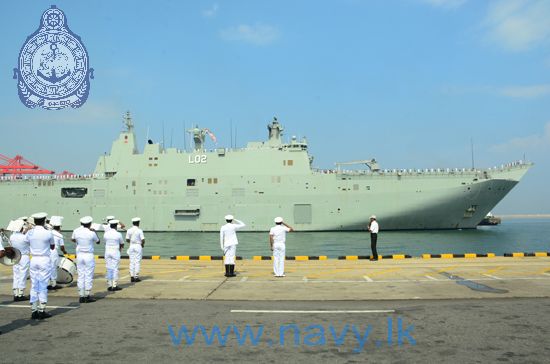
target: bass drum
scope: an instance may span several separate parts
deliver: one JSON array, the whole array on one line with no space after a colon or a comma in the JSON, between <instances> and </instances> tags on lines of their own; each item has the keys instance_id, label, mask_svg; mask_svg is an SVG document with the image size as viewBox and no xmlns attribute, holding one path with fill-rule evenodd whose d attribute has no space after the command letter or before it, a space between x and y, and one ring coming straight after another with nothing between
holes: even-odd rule
<instances>
[{"instance_id":1,"label":"bass drum","mask_svg":"<svg viewBox=\"0 0 550 364\"><path fill-rule=\"evenodd\" d=\"M61 257L58 263L57 274L58 272L57 282L61 284L68 284L72 283L77 272L77 268L75 263L70 259L66 257Z\"/></svg>"}]
</instances>

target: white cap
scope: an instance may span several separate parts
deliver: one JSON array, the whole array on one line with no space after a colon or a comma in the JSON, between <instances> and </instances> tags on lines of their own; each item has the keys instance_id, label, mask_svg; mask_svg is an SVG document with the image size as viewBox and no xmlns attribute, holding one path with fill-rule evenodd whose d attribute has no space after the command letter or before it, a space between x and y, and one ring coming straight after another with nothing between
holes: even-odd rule
<instances>
[{"instance_id":1,"label":"white cap","mask_svg":"<svg viewBox=\"0 0 550 364\"><path fill-rule=\"evenodd\" d=\"M80 221L81 224L89 224L93 222L93 218L90 216L85 216L81 218Z\"/></svg>"},{"instance_id":2,"label":"white cap","mask_svg":"<svg viewBox=\"0 0 550 364\"><path fill-rule=\"evenodd\" d=\"M372 219L376 219L376 215L373 215L369 218Z\"/></svg>"},{"instance_id":3,"label":"white cap","mask_svg":"<svg viewBox=\"0 0 550 364\"><path fill-rule=\"evenodd\" d=\"M141 219L139 217L135 217L130 221L135 222L140 222Z\"/></svg>"},{"instance_id":4,"label":"white cap","mask_svg":"<svg viewBox=\"0 0 550 364\"><path fill-rule=\"evenodd\" d=\"M111 216L108 216L104 219L107 221L109 221L115 219L115 216L109 215Z\"/></svg>"},{"instance_id":5,"label":"white cap","mask_svg":"<svg viewBox=\"0 0 550 364\"><path fill-rule=\"evenodd\" d=\"M50 224L53 226L61 226L64 218L61 216L52 216L50 219Z\"/></svg>"},{"instance_id":6,"label":"white cap","mask_svg":"<svg viewBox=\"0 0 550 364\"><path fill-rule=\"evenodd\" d=\"M36 213L30 216L34 219L45 219L47 217L47 213L43 212L38 212L40 213Z\"/></svg>"},{"instance_id":7,"label":"white cap","mask_svg":"<svg viewBox=\"0 0 550 364\"><path fill-rule=\"evenodd\" d=\"M281 223L283 222L283 218L281 217L276 217L274 220L275 223Z\"/></svg>"},{"instance_id":8,"label":"white cap","mask_svg":"<svg viewBox=\"0 0 550 364\"><path fill-rule=\"evenodd\" d=\"M14 232L20 232L25 223L22 219L18 219L16 220L11 220L6 230Z\"/></svg>"},{"instance_id":9,"label":"white cap","mask_svg":"<svg viewBox=\"0 0 550 364\"><path fill-rule=\"evenodd\" d=\"M117 225L119 224L119 220L113 219L112 218L109 222L109 225L117 224Z\"/></svg>"},{"instance_id":10,"label":"white cap","mask_svg":"<svg viewBox=\"0 0 550 364\"><path fill-rule=\"evenodd\" d=\"M225 218L225 220L234 220L234 216L232 215L226 215Z\"/></svg>"}]
</instances>

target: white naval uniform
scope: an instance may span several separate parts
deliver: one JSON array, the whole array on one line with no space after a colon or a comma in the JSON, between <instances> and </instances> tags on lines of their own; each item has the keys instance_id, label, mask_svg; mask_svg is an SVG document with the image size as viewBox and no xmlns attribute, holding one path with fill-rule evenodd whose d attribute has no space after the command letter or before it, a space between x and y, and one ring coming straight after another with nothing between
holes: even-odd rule
<instances>
[{"instance_id":1,"label":"white naval uniform","mask_svg":"<svg viewBox=\"0 0 550 364\"><path fill-rule=\"evenodd\" d=\"M373 220L370 224L370 225L369 229L370 233L374 234L378 234L379 232L379 225L377 221L375 220Z\"/></svg>"},{"instance_id":2,"label":"white naval uniform","mask_svg":"<svg viewBox=\"0 0 550 364\"><path fill-rule=\"evenodd\" d=\"M128 229L126 235L126 240L130 242L127 252L130 262L129 266L130 276L136 278L139 276L140 268L140 264L142 257L142 253L143 249L141 244L144 239L144 235L142 230L137 226L133 226L132 228Z\"/></svg>"},{"instance_id":3,"label":"white naval uniform","mask_svg":"<svg viewBox=\"0 0 550 364\"><path fill-rule=\"evenodd\" d=\"M245 227L246 225L242 222L238 220L234 219L232 223L228 223L222 226L220 230L220 246L224 253L224 265L235 265L236 249L237 244L238 246L238 241L236 231Z\"/></svg>"},{"instance_id":4,"label":"white naval uniform","mask_svg":"<svg viewBox=\"0 0 550 364\"><path fill-rule=\"evenodd\" d=\"M33 307L33 311L36 310L37 303L40 302L42 311L47 301L48 292L47 288L51 273L51 269L50 252L51 248L54 244L53 234L42 226L36 226L26 233L26 240L30 245L30 254L32 257L30 263L30 271L31 283L30 302Z\"/></svg>"},{"instance_id":5,"label":"white naval uniform","mask_svg":"<svg viewBox=\"0 0 550 364\"><path fill-rule=\"evenodd\" d=\"M95 267L94 246L99 240L97 234L89 229L82 226L73 231L72 237L76 242L76 254L78 278L78 288L80 297L84 297L89 296L93 286L93 279Z\"/></svg>"},{"instance_id":6,"label":"white naval uniform","mask_svg":"<svg viewBox=\"0 0 550 364\"><path fill-rule=\"evenodd\" d=\"M13 290L15 296L22 296L26 285L26 281L29 274L30 262L30 246L26 239L25 235L19 232L14 232L10 237L10 242L11 246L18 249L21 253L21 259L18 264L13 265Z\"/></svg>"},{"instance_id":7,"label":"white naval uniform","mask_svg":"<svg viewBox=\"0 0 550 364\"><path fill-rule=\"evenodd\" d=\"M119 275L120 253L121 245L123 245L124 241L121 233L114 229L109 228L104 234L105 246L106 275L106 278L109 286L116 287Z\"/></svg>"},{"instance_id":8,"label":"white naval uniform","mask_svg":"<svg viewBox=\"0 0 550 364\"><path fill-rule=\"evenodd\" d=\"M290 228L283 225L277 225L271 228L269 233L273 238L273 246L274 268L274 275L278 277L284 276L284 269L286 249L286 233L290 232Z\"/></svg>"},{"instance_id":9,"label":"white naval uniform","mask_svg":"<svg viewBox=\"0 0 550 364\"><path fill-rule=\"evenodd\" d=\"M56 230L52 230L55 245L54 249L51 250L50 255L52 267L50 282L50 285L56 286L57 282L57 274L59 259L59 248L64 245L64 239L62 234Z\"/></svg>"}]
</instances>

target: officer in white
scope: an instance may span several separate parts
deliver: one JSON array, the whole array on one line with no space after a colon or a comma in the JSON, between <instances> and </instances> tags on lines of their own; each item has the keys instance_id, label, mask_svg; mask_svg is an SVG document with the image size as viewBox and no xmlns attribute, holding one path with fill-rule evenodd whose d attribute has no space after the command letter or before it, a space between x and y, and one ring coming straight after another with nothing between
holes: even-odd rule
<instances>
[{"instance_id":1,"label":"officer in white","mask_svg":"<svg viewBox=\"0 0 550 364\"><path fill-rule=\"evenodd\" d=\"M26 282L29 274L30 262L30 246L23 233L25 222L19 219L10 224L13 232L10 238L10 242L11 246L18 249L21 253L21 258L18 264L13 264L13 289L14 301L26 301L30 298L23 295L26 286Z\"/></svg>"},{"instance_id":2,"label":"officer in white","mask_svg":"<svg viewBox=\"0 0 550 364\"><path fill-rule=\"evenodd\" d=\"M36 213L31 216L34 221L35 227L26 233L26 240L30 245L30 254L32 257L30 263L30 268L31 288L30 301L32 312L31 319L44 319L52 316L45 311L47 302L48 292L47 287L51 272L50 250L54 248L55 245L52 233L44 228L45 220L48 214L44 213Z\"/></svg>"},{"instance_id":3,"label":"officer in white","mask_svg":"<svg viewBox=\"0 0 550 364\"><path fill-rule=\"evenodd\" d=\"M129 243L129 247L127 251L130 260L129 269L131 278L131 282L141 282L141 279L139 277L140 267L140 263L142 258L142 254L145 242L143 231L139 228L140 222L140 218L135 216L132 220L133 227L128 229L126 235L126 242Z\"/></svg>"},{"instance_id":4,"label":"officer in white","mask_svg":"<svg viewBox=\"0 0 550 364\"><path fill-rule=\"evenodd\" d=\"M102 224L102 229L103 227L104 232L106 232L111 228L111 224L110 221L115 219L115 216L110 215L105 218L105 224ZM119 221L118 225L119 225L121 229L125 229L125 225L121 222L118 220L116 221Z\"/></svg>"},{"instance_id":5,"label":"officer in white","mask_svg":"<svg viewBox=\"0 0 550 364\"><path fill-rule=\"evenodd\" d=\"M235 277L235 267L236 249L238 242L236 231L245 227L246 225L242 222L236 219L231 215L225 215L226 224L221 227L220 232L220 246L223 252L225 257L224 261L225 269L225 277Z\"/></svg>"},{"instance_id":6,"label":"officer in white","mask_svg":"<svg viewBox=\"0 0 550 364\"><path fill-rule=\"evenodd\" d=\"M121 251L124 246L124 241L121 233L117 231L119 221L111 218L109 229L105 233L103 237L105 241L105 250L106 272L106 277L109 291L118 291L123 289L117 286L117 283L119 275L119 267Z\"/></svg>"},{"instance_id":7,"label":"officer in white","mask_svg":"<svg viewBox=\"0 0 550 364\"><path fill-rule=\"evenodd\" d=\"M76 255L78 276L79 302L82 303L86 303L95 302L96 300L90 296L93 285L93 279L95 268L94 243L99 244L100 240L96 232L90 229L93 219L91 216L85 216L80 219L81 226L73 231L72 236L72 241L76 243Z\"/></svg>"},{"instance_id":8,"label":"officer in white","mask_svg":"<svg viewBox=\"0 0 550 364\"><path fill-rule=\"evenodd\" d=\"M277 217L274 221L276 225L270 229L269 236L270 246L273 253L274 261L274 273L275 277L284 277L284 268L286 249L286 234L295 230L284 222L282 217Z\"/></svg>"},{"instance_id":9,"label":"officer in white","mask_svg":"<svg viewBox=\"0 0 550 364\"><path fill-rule=\"evenodd\" d=\"M63 218L62 216L51 216L50 223L52 227L52 233L54 238L55 248L51 250L51 258L52 268L50 281L47 289L57 289L62 287L57 285L57 275L59 259L59 249L64 253L62 254L67 254L64 244L64 238L61 233L61 229Z\"/></svg>"}]
</instances>

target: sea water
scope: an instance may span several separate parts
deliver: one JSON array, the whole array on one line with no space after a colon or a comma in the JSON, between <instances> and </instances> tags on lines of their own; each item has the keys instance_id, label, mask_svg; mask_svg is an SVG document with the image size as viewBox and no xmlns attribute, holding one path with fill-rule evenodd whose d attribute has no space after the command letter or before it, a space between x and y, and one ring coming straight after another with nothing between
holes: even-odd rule
<instances>
[{"instance_id":1,"label":"sea water","mask_svg":"<svg viewBox=\"0 0 550 364\"><path fill-rule=\"evenodd\" d=\"M498 255L514 252L550 252L550 219L515 219L503 221L499 226L486 226L471 230L393 231L384 231L382 220L378 243L378 255L404 254L419 256L425 253L432 254L453 253L457 254L468 253L494 253ZM370 235L366 232L295 232L287 235L286 256L302 255L317 256L323 255L331 258L347 255L370 255ZM145 231L146 243L143 255L158 255L164 258L179 255L223 255L220 246L218 233L184 232L153 233ZM248 232L244 229L238 232L239 245L237 251L237 255L247 258L257 255L271 255L268 233ZM70 232L64 232L65 243L70 253L74 253L74 245L70 240ZM95 254L103 255L104 249L102 244L96 247ZM125 249L122 255L127 255Z\"/></svg>"}]
</instances>

